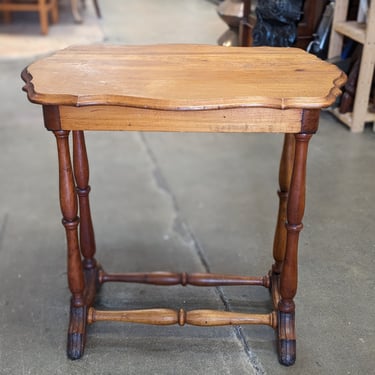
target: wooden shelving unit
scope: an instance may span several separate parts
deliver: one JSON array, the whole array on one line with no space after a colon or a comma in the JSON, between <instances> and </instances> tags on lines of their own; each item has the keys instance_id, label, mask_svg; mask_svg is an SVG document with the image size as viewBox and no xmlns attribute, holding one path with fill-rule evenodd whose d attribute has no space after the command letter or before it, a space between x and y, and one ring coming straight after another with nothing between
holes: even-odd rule
<instances>
[{"instance_id":1,"label":"wooden shelving unit","mask_svg":"<svg viewBox=\"0 0 375 375\"><path fill-rule=\"evenodd\" d=\"M367 18L367 23L359 23L355 21L346 21L349 3L349 0L336 0L333 24L328 54L328 58L332 58L341 54L343 43L343 38L347 37L362 44L363 48L359 74L354 102L353 113L340 114L337 108L331 112L350 128L352 132L362 132L366 122L375 122L375 113L369 111L369 97L374 73L375 55L375 0L371 0Z\"/></svg>"}]
</instances>

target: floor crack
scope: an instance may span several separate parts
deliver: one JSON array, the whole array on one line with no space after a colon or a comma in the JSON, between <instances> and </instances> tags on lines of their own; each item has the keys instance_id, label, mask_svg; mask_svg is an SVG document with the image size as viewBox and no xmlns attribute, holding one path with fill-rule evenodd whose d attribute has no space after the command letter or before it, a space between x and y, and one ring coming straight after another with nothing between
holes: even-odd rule
<instances>
[{"instance_id":1,"label":"floor crack","mask_svg":"<svg viewBox=\"0 0 375 375\"><path fill-rule=\"evenodd\" d=\"M169 186L162 172L157 159L148 142L144 133L139 133L141 141L150 160L151 160L154 170L154 175L157 185L168 195L171 200L176 217L179 232L181 236L189 239L189 242L199 259L206 273L211 273L210 265L201 245L185 220L183 220L179 206L176 198ZM241 326L231 326L237 339L243 348L246 355L253 368L256 372L256 375L265 375L266 373L259 359L249 346ZM222 287L216 287L216 292L226 311L233 311L229 301L224 292Z\"/></svg>"},{"instance_id":2,"label":"floor crack","mask_svg":"<svg viewBox=\"0 0 375 375\"><path fill-rule=\"evenodd\" d=\"M5 213L5 215L3 217L2 226L1 224L0 231L0 252L1 252L3 245L3 241L5 233L6 228L8 223L9 215L9 213Z\"/></svg>"}]
</instances>

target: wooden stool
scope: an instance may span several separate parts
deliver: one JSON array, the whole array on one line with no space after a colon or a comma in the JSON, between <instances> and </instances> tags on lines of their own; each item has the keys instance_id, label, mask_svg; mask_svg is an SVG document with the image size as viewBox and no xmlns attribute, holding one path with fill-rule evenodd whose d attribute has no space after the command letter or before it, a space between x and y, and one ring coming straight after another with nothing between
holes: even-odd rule
<instances>
[{"instance_id":1,"label":"wooden stool","mask_svg":"<svg viewBox=\"0 0 375 375\"><path fill-rule=\"evenodd\" d=\"M83 356L87 325L106 320L161 325L172 324L206 326L260 324L272 326L277 333L280 362L285 365L294 364L296 356L295 311L294 297L297 289L297 253L305 202L305 183L308 142L318 127L320 109L333 103L346 79L345 75L335 67L301 50L277 48L228 48L216 46L182 45L130 46L97 45L69 48L32 64L22 72L29 101L43 105L45 127L56 135L59 161L60 202L67 239L68 263L68 283L72 295L68 336L68 355L72 360ZM270 132L286 133L280 166L280 202L273 250L274 262L270 272L258 277L212 274L195 274L164 272L111 274L104 271L95 259L95 243L89 203L89 172L84 136L86 130L168 131L177 132ZM198 286L259 285L271 289L274 308L269 314L252 314L223 311L154 309L126 311L100 311L93 306L96 291L103 283L112 281L133 282L161 285L194 285ZM70 157L69 133L73 132L73 164Z\"/></svg>"},{"instance_id":2,"label":"wooden stool","mask_svg":"<svg viewBox=\"0 0 375 375\"><path fill-rule=\"evenodd\" d=\"M0 12L4 12L4 20L7 24L11 21L11 12L21 11L23 12L28 11L37 12L39 13L41 33L44 35L48 34L49 21L48 23L49 14L51 13L52 23L58 23L58 0L5 0L0 0Z\"/></svg>"}]
</instances>

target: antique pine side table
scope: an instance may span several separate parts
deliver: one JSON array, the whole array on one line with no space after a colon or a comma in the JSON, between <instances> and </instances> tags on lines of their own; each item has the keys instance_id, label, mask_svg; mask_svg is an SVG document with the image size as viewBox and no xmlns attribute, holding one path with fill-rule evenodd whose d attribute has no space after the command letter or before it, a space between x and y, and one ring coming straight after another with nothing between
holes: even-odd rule
<instances>
[{"instance_id":1,"label":"antique pine side table","mask_svg":"<svg viewBox=\"0 0 375 375\"><path fill-rule=\"evenodd\" d=\"M333 103L346 79L345 75L337 68L299 49L259 47L255 48L230 48L215 46L183 45L127 46L95 45L68 48L31 64L22 74L29 100L43 106L45 127L54 133L57 141L59 172L60 203L67 240L68 262L68 284L72 294L67 349L69 359L78 359L83 355L87 326L99 321L115 321L162 325L172 324L206 326L253 324L269 325L276 330L280 362L285 365L293 365L296 355L295 313L294 297L297 289L297 260L298 240L304 212L306 164L308 143L313 134L317 131L320 109ZM112 274L104 271L95 258L95 241L89 203L89 170L83 131L100 131L226 132L276 132L285 134L279 174L279 207L273 250L274 261L270 272L261 277L216 274L159 272ZM193 285L198 286L259 285L270 289L274 307L270 314L250 314L225 311L154 309L115 311L100 311L94 307L95 295L101 284L112 281L132 282L161 285ZM72 133L73 154L71 159L69 145L69 133Z\"/></svg>"}]
</instances>

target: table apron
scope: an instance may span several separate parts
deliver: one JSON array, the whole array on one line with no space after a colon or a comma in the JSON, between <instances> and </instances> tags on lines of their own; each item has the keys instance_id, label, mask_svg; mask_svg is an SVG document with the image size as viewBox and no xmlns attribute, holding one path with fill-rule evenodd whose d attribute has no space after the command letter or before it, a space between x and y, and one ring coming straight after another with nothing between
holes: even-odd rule
<instances>
[{"instance_id":1,"label":"table apron","mask_svg":"<svg viewBox=\"0 0 375 375\"><path fill-rule=\"evenodd\" d=\"M97 105L81 107L59 106L60 124L62 130L99 130L110 131L115 130L138 131L195 132L251 132L298 133L302 130L303 109L278 109L257 107L202 110L160 110L118 106Z\"/></svg>"}]
</instances>

